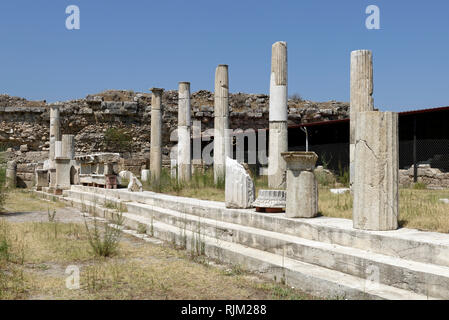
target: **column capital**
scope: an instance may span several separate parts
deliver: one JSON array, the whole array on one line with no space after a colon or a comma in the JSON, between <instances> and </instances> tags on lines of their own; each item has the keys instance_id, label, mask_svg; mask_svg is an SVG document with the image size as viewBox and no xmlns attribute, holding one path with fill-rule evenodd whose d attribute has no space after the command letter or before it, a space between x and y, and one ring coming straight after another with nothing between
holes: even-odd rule
<instances>
[{"instance_id":1,"label":"column capital","mask_svg":"<svg viewBox=\"0 0 449 320\"><path fill-rule=\"evenodd\" d=\"M152 93L157 94L162 94L164 90L163 88L151 88L149 89Z\"/></svg>"}]
</instances>

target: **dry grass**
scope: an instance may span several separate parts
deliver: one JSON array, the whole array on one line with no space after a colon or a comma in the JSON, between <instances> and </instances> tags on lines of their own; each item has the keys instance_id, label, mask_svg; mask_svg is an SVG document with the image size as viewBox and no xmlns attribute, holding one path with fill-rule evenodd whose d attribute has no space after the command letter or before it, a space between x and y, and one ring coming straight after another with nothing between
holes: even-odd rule
<instances>
[{"instance_id":1,"label":"dry grass","mask_svg":"<svg viewBox=\"0 0 449 320\"><path fill-rule=\"evenodd\" d=\"M449 190L435 191L437 190L415 189L400 189L400 198L399 202L400 222L401 227L412 228L422 230L449 233L449 205L440 203L438 199L445 198L449 198ZM319 209L321 214L325 216L350 219L352 218L352 195L349 193L338 195L332 194L328 188L320 188L319 193Z\"/></svg>"},{"instance_id":2,"label":"dry grass","mask_svg":"<svg viewBox=\"0 0 449 320\"><path fill-rule=\"evenodd\" d=\"M225 202L225 197L224 182L215 187L214 183L213 170L209 169L204 172L195 173L192 177L191 182L183 184L178 183L177 179L171 178L168 170L163 169L161 177L161 184L159 188L155 188L148 184L143 184L144 190L159 192L178 196L194 198L204 200L218 201ZM254 179L256 190L256 196L259 189L268 189L268 176L259 176Z\"/></svg>"},{"instance_id":3,"label":"dry grass","mask_svg":"<svg viewBox=\"0 0 449 320\"><path fill-rule=\"evenodd\" d=\"M288 287L261 279L245 272L236 273L231 270L209 265L205 259L198 262L189 258L189 253L166 246L160 246L144 243L140 240L125 236L116 255L109 258L97 258L90 249L83 225L79 224L49 223L3 223L10 232L11 249L14 256L22 258L4 263L2 270L8 270L7 281L0 282L1 299L26 299L30 298L51 299L278 299L305 299L310 297ZM80 267L80 290L70 290L66 288L65 282L68 275L64 272L69 264Z\"/></svg>"},{"instance_id":4,"label":"dry grass","mask_svg":"<svg viewBox=\"0 0 449 320\"><path fill-rule=\"evenodd\" d=\"M449 233L449 205L440 203L438 199L445 198L449 198L449 190L442 191L430 190L424 189L418 185L411 189L400 189L400 223L401 227L412 228L422 230L433 231ZM206 200L221 201L225 201L225 194L222 186L216 187L213 183L213 171L209 170L204 173L194 175L191 183L183 185L178 184L177 179L171 179L167 170L162 176L162 185L161 189L157 191L172 195L188 197ZM352 219L352 203L353 201L351 193L339 194L332 194L329 187L339 184L334 180L332 181L326 181L325 185L320 185L319 194L319 210L322 215L331 217ZM254 179L256 187L256 196L259 189L268 189L268 181L267 176L259 176ZM148 190L155 190L147 185L143 187ZM318 176L318 180L322 182L324 178Z\"/></svg>"},{"instance_id":5,"label":"dry grass","mask_svg":"<svg viewBox=\"0 0 449 320\"><path fill-rule=\"evenodd\" d=\"M124 234L116 254L107 258L98 258L90 247L85 226L81 223L41 222L12 222L0 218L0 299L308 299L313 298L295 289L270 281L264 280L258 276L246 272L237 266L230 267L213 263L203 256L192 259L189 251L175 249L170 245L157 245L145 242ZM19 193L10 197L14 202L8 203L8 207L15 211L19 209L28 212L36 208L46 208L42 214L46 214L47 202L42 201L42 207L37 204L38 200L27 193L21 193L24 204L14 200ZM76 265L80 270L80 289L72 290L66 288L66 267ZM7 244L7 250L2 249L2 238Z\"/></svg>"},{"instance_id":6,"label":"dry grass","mask_svg":"<svg viewBox=\"0 0 449 320\"><path fill-rule=\"evenodd\" d=\"M43 201L36 196L31 192L24 189L12 189L7 194L7 198L5 204L5 208L7 212L21 213L24 212L40 211L55 210L53 209L64 207L64 205L56 200L56 198L52 201Z\"/></svg>"}]
</instances>

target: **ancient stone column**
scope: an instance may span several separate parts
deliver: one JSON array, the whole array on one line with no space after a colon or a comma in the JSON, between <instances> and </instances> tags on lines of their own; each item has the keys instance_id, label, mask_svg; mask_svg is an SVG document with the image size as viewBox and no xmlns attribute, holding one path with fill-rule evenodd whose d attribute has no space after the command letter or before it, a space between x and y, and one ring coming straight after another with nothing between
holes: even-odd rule
<instances>
[{"instance_id":1,"label":"ancient stone column","mask_svg":"<svg viewBox=\"0 0 449 320\"><path fill-rule=\"evenodd\" d=\"M6 172L6 176L5 187L8 188L15 188L17 183L17 162L15 161L8 161L7 164Z\"/></svg>"},{"instance_id":2,"label":"ancient stone column","mask_svg":"<svg viewBox=\"0 0 449 320\"><path fill-rule=\"evenodd\" d=\"M151 88L152 94L151 119L151 138L150 161L150 167L151 177L152 183L158 184L160 183L160 179L162 167L162 152L161 148L162 144L162 98L163 89L157 88Z\"/></svg>"},{"instance_id":3,"label":"ancient stone column","mask_svg":"<svg viewBox=\"0 0 449 320\"><path fill-rule=\"evenodd\" d=\"M62 135L62 155L67 158L73 161L75 154L74 135Z\"/></svg>"},{"instance_id":4,"label":"ancient stone column","mask_svg":"<svg viewBox=\"0 0 449 320\"><path fill-rule=\"evenodd\" d=\"M55 142L61 140L60 125L60 113L59 106L55 105L51 105L50 108L50 147L49 160L50 168L53 169L55 168Z\"/></svg>"},{"instance_id":5,"label":"ancient stone column","mask_svg":"<svg viewBox=\"0 0 449 320\"><path fill-rule=\"evenodd\" d=\"M191 166L191 116L190 93L190 82L179 82L178 99L178 140L177 157L178 177L178 181L190 181L192 173Z\"/></svg>"},{"instance_id":6,"label":"ancient stone column","mask_svg":"<svg viewBox=\"0 0 449 320\"><path fill-rule=\"evenodd\" d=\"M351 189L354 182L354 170L355 148L355 128L357 120L357 113L364 111L370 111L374 110L374 104L372 96L373 94L373 73L372 52L368 50L359 50L351 52L350 88L350 169L350 183Z\"/></svg>"},{"instance_id":7,"label":"ancient stone column","mask_svg":"<svg viewBox=\"0 0 449 320\"><path fill-rule=\"evenodd\" d=\"M287 185L286 206L285 216L292 218L312 218L318 215L318 187L314 172L315 165L318 158L317 154L313 152L287 152L281 154L287 163L286 185Z\"/></svg>"},{"instance_id":8,"label":"ancient stone column","mask_svg":"<svg viewBox=\"0 0 449 320\"><path fill-rule=\"evenodd\" d=\"M215 78L214 112L214 151L213 155L214 167L214 182L216 184L225 179L225 158L230 154L229 149L230 146L227 134L228 134L229 124L228 120L229 112L229 90L228 65L219 65L216 69Z\"/></svg>"},{"instance_id":9,"label":"ancient stone column","mask_svg":"<svg viewBox=\"0 0 449 320\"><path fill-rule=\"evenodd\" d=\"M356 157L354 163L354 181L353 190L354 194L353 213L353 226L358 229L384 231L398 229L398 187L399 183L398 136L398 113L373 111L367 111L358 113L355 131L355 149Z\"/></svg>"},{"instance_id":10,"label":"ancient stone column","mask_svg":"<svg viewBox=\"0 0 449 320\"><path fill-rule=\"evenodd\" d=\"M270 88L269 111L269 133L268 182L269 188L276 189L285 189L286 164L284 160L281 156L281 152L288 152L288 110L287 108L288 96L287 80L288 82L287 67L287 42L275 42L272 47L272 58L271 65Z\"/></svg>"},{"instance_id":11,"label":"ancient stone column","mask_svg":"<svg viewBox=\"0 0 449 320\"><path fill-rule=\"evenodd\" d=\"M54 189L55 194L62 194L62 190L69 189L71 184L71 171L72 161L74 158L74 135L62 135L62 141L55 141L55 170L56 168L55 177L55 191Z\"/></svg>"}]
</instances>

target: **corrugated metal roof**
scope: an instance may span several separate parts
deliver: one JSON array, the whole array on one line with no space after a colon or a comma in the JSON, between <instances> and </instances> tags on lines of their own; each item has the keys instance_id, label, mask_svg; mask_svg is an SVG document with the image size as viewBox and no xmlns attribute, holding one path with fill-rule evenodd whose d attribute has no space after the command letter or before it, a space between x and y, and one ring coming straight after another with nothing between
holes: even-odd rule
<instances>
[{"instance_id":1,"label":"corrugated metal roof","mask_svg":"<svg viewBox=\"0 0 449 320\"><path fill-rule=\"evenodd\" d=\"M416 114L430 113L434 112L449 111L449 106L445 106L447 107L443 107L431 108L415 110L399 112L399 116L404 116ZM333 120L326 121L322 121L307 123L292 125L288 127L290 128L294 128L305 127L323 125L331 125L331 124L347 122L349 121L349 117L345 119Z\"/></svg>"}]
</instances>

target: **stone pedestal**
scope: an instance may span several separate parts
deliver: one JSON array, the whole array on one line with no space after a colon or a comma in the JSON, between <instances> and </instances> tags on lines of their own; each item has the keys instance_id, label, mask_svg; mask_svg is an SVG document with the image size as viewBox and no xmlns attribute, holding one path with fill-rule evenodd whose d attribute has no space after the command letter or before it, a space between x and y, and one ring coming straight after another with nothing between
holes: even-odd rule
<instances>
[{"instance_id":1,"label":"stone pedestal","mask_svg":"<svg viewBox=\"0 0 449 320\"><path fill-rule=\"evenodd\" d=\"M113 174L109 175L105 175L105 183L106 181L105 188L108 189L117 189L117 175Z\"/></svg>"},{"instance_id":2,"label":"stone pedestal","mask_svg":"<svg viewBox=\"0 0 449 320\"><path fill-rule=\"evenodd\" d=\"M162 152L161 148L162 142L162 97L163 89L157 88L151 88L152 94L151 119L151 138L150 161L150 166L151 178L152 182L156 185L160 183L160 179L162 167Z\"/></svg>"},{"instance_id":3,"label":"stone pedestal","mask_svg":"<svg viewBox=\"0 0 449 320\"><path fill-rule=\"evenodd\" d=\"M351 53L350 89L350 171L350 185L352 189L354 181L354 162L356 157L355 152L355 129L357 121L357 113L364 111L374 111L373 90L373 71L372 52L368 50L358 50Z\"/></svg>"},{"instance_id":4,"label":"stone pedestal","mask_svg":"<svg viewBox=\"0 0 449 320\"><path fill-rule=\"evenodd\" d=\"M55 160L56 169L55 176L56 176L55 187L56 190L61 190L70 189L70 175L71 161L69 158L65 157L56 157Z\"/></svg>"},{"instance_id":5,"label":"stone pedestal","mask_svg":"<svg viewBox=\"0 0 449 320\"><path fill-rule=\"evenodd\" d=\"M181 181L187 182L191 180L192 171L191 166L191 116L190 93L190 82L179 82L178 99L178 138L177 159L178 177L178 181L183 182Z\"/></svg>"},{"instance_id":6,"label":"stone pedestal","mask_svg":"<svg viewBox=\"0 0 449 320\"><path fill-rule=\"evenodd\" d=\"M253 203L255 199L255 187L252 178L243 165L239 164L237 161L227 157L226 160L226 168L225 191L225 203L227 208L239 208L243 209L247 208L251 208Z\"/></svg>"},{"instance_id":7,"label":"stone pedestal","mask_svg":"<svg viewBox=\"0 0 449 320\"><path fill-rule=\"evenodd\" d=\"M54 189L56 186L56 168L50 168L49 170L48 168L49 182L49 186L50 190L54 190Z\"/></svg>"},{"instance_id":8,"label":"stone pedestal","mask_svg":"<svg viewBox=\"0 0 449 320\"><path fill-rule=\"evenodd\" d=\"M228 119L229 113L229 90L228 65L220 65L216 68L215 79L214 108L214 155L213 153L214 181L216 185L220 181L222 181L225 177L225 161L227 156L230 155L229 149L230 145L227 137L229 125Z\"/></svg>"},{"instance_id":9,"label":"stone pedestal","mask_svg":"<svg viewBox=\"0 0 449 320\"><path fill-rule=\"evenodd\" d=\"M44 169L38 169L35 171L36 175L36 190L41 192L42 188L47 187L49 186L48 175L48 170Z\"/></svg>"},{"instance_id":10,"label":"stone pedestal","mask_svg":"<svg viewBox=\"0 0 449 320\"><path fill-rule=\"evenodd\" d=\"M268 173L268 184L270 188L277 189L285 189L285 180L286 164L284 160L281 156L281 152L288 152L288 128L287 124L288 118L288 111L287 107L288 97L288 88L287 84L288 80L287 67L287 46L286 42L275 42L272 47L272 58L271 65L270 88L269 111L269 128Z\"/></svg>"},{"instance_id":11,"label":"stone pedestal","mask_svg":"<svg viewBox=\"0 0 449 320\"><path fill-rule=\"evenodd\" d=\"M5 187L8 188L15 188L17 184L17 165L16 161L8 161L7 164L6 172L6 176Z\"/></svg>"},{"instance_id":12,"label":"stone pedestal","mask_svg":"<svg viewBox=\"0 0 449 320\"><path fill-rule=\"evenodd\" d=\"M287 164L287 182L286 211L285 213L287 217L294 218L312 218L318 215L318 188L317 181L314 174L314 170L318 156L313 152L288 152L284 153L281 153Z\"/></svg>"},{"instance_id":13,"label":"stone pedestal","mask_svg":"<svg viewBox=\"0 0 449 320\"><path fill-rule=\"evenodd\" d=\"M398 228L399 200L398 189L399 184L398 137L398 113L373 111L361 112L357 116L355 150L356 154L354 170L355 174L353 189L354 194L353 215L353 222L354 228L366 230L375 230L379 231L394 230Z\"/></svg>"},{"instance_id":14,"label":"stone pedestal","mask_svg":"<svg viewBox=\"0 0 449 320\"><path fill-rule=\"evenodd\" d=\"M62 135L61 141L55 141L55 156L54 160L56 172L55 173L55 183L54 185L56 194L62 194L62 190L70 189L71 183L72 166L76 165L75 164L74 157L75 157L74 146L74 135Z\"/></svg>"}]
</instances>

